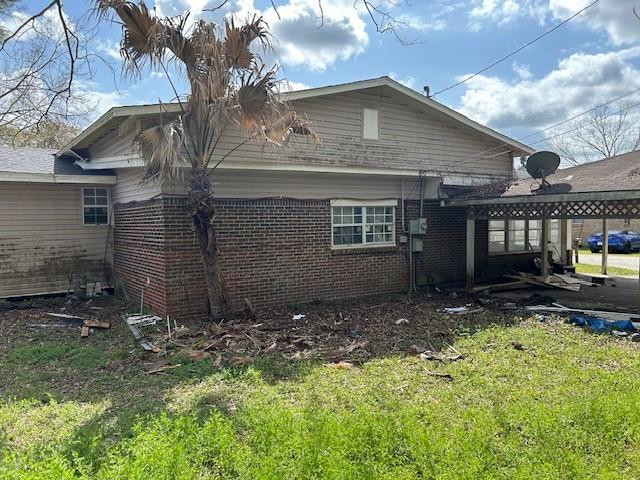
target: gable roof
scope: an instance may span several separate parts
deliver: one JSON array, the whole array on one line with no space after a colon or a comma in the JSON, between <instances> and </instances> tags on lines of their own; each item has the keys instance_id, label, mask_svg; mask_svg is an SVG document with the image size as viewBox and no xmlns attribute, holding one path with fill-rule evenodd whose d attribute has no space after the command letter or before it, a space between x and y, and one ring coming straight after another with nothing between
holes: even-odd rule
<instances>
[{"instance_id":1,"label":"gable roof","mask_svg":"<svg viewBox=\"0 0 640 480\"><path fill-rule=\"evenodd\" d=\"M0 145L0 181L57 181L75 183L80 180L90 183L94 183L94 177L103 177L97 182L112 183L107 177L114 175L110 170L86 172L80 167L74 163L74 159L55 156L57 150L28 147L13 147Z\"/></svg>"},{"instance_id":2,"label":"gable roof","mask_svg":"<svg viewBox=\"0 0 640 480\"><path fill-rule=\"evenodd\" d=\"M386 88L408 100L421 109L427 111L437 112L454 121L464 125L480 134L487 136L498 142L507 149L511 149L516 155L531 155L535 150L528 146L479 123L452 109L432 99L422 95L386 76L377 78L302 90L280 93L281 98L286 101L294 101L375 88ZM97 133L100 128L108 124L121 123L131 116L151 115L160 113L160 104L155 104L145 105L113 107L83 131L75 138L56 153L57 156L63 155L73 149L86 148L97 138ZM162 105L162 110L171 113L176 113L180 111L180 106L176 103Z\"/></svg>"}]
</instances>

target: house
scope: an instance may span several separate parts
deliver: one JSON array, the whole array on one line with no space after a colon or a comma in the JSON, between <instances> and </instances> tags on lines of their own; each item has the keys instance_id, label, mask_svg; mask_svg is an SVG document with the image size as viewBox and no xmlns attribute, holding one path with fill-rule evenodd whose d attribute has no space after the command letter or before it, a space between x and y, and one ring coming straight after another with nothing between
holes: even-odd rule
<instances>
[{"instance_id":1,"label":"house","mask_svg":"<svg viewBox=\"0 0 640 480\"><path fill-rule=\"evenodd\" d=\"M466 208L441 207L441 201L457 191L476 185L495 185L512 177L514 156L527 156L533 150L385 77L283 94L295 109L313 122L321 138L320 145L312 145L303 138L295 138L285 151L251 142L234 151L216 171L213 181L217 203L216 226L223 273L232 305L239 308L247 297L255 307L403 291L407 291L413 278L420 285L465 281ZM158 104L112 108L47 161L74 168L73 183L44 167L40 183L33 177L10 178L0 173L0 194L7 198L0 205L0 232L29 199L31 215L20 213L15 235L23 235L26 228L38 231L45 220L40 210L64 217L67 240L58 242L70 256L76 247L87 260L99 260L102 250L113 269L113 279L103 279L123 286L134 299L144 293L145 303L158 314L185 317L206 314L206 295L200 256L185 210L185 185L140 184L144 158L133 142L138 132L161 121ZM23 288L14 288L9 274L4 273L1 297L45 292L45 286L34 286L40 267L58 256L55 249L32 251L29 242L2 239L5 262L9 269L21 267ZM490 224L480 222L475 228L480 271L499 270L524 253L510 249L489 256ZM240 142L240 132L230 131L222 137L219 158ZM19 164L44 163L44 152L23 152ZM60 289L62 272L52 270ZM26 256L32 266L22 266ZM108 207L104 213L105 188ZM168 105L169 113L178 107ZM422 217L426 222L411 222Z\"/></svg>"},{"instance_id":2,"label":"house","mask_svg":"<svg viewBox=\"0 0 640 480\"><path fill-rule=\"evenodd\" d=\"M54 150L0 146L0 298L65 292L91 281L111 281L111 247L107 242L109 226L106 218L109 207L109 190L117 182L116 174L109 170L86 171L74 164L74 159L56 157Z\"/></svg>"},{"instance_id":3,"label":"house","mask_svg":"<svg viewBox=\"0 0 640 480\"><path fill-rule=\"evenodd\" d=\"M457 209L462 207L466 208L467 224L466 272L468 289L472 288L482 264L476 257L477 237L475 242L471 241L476 227L489 224L488 249L481 249L477 254L501 255L512 250L524 251L531 243L539 253L529 251L522 259L532 255L541 256L542 264L547 264L549 253L556 254L564 264L571 264L571 225L578 220L600 223L600 231L610 231L610 222L632 222L640 219L640 156L638 151L574 167L560 170L546 177L550 188L537 188L540 184L530 179L522 179L506 187L492 191L485 186L460 193L455 198L443 199L440 205ZM602 273L607 274L607 252L605 235L602 252ZM508 267L518 266L515 261L510 261ZM549 248L540 250L539 245L549 245Z\"/></svg>"}]
</instances>

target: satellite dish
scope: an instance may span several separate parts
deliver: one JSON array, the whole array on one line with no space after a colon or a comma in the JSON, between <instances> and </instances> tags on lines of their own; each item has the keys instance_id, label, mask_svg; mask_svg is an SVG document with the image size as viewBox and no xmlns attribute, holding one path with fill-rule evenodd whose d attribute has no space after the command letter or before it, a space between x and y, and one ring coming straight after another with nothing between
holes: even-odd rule
<instances>
[{"instance_id":1,"label":"satellite dish","mask_svg":"<svg viewBox=\"0 0 640 480\"><path fill-rule=\"evenodd\" d=\"M526 166L527 172L535 179L541 180L540 187L534 191L551 188L551 185L546 181L546 176L553 174L559 166L560 162L560 157L556 153L549 151L541 151L533 154L527 159Z\"/></svg>"}]
</instances>

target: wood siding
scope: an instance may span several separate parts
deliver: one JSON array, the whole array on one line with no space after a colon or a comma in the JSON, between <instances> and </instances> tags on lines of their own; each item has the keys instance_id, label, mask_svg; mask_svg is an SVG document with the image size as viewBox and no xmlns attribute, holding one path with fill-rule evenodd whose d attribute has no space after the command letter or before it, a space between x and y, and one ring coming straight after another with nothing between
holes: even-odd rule
<instances>
[{"instance_id":1,"label":"wood siding","mask_svg":"<svg viewBox=\"0 0 640 480\"><path fill-rule=\"evenodd\" d=\"M70 284L86 275L89 281L102 280L110 276L110 267L104 265L105 247L107 247L107 262L112 261L111 246L107 244L108 226L83 226L82 207L82 185L0 183L0 298L66 291Z\"/></svg>"},{"instance_id":2,"label":"wood siding","mask_svg":"<svg viewBox=\"0 0 640 480\"><path fill-rule=\"evenodd\" d=\"M374 94L361 91L295 101L293 105L297 112L308 117L314 124L320 136L320 145L310 144L305 137L295 137L286 149L269 146L257 141L250 142L236 150L225 162L262 162L288 164L361 167L418 170L424 170L441 174L490 176L497 177L510 175L512 171L512 155L496 141L435 111L427 111L413 104L405 97ZM141 159L133 144L134 132L121 136L115 128L91 148L91 163L107 168L126 159L133 161ZM372 108L379 111L379 140L363 140L363 108ZM243 140L238 130L230 129L221 140L215 161ZM142 119L143 129L149 125L149 119Z\"/></svg>"}]
</instances>

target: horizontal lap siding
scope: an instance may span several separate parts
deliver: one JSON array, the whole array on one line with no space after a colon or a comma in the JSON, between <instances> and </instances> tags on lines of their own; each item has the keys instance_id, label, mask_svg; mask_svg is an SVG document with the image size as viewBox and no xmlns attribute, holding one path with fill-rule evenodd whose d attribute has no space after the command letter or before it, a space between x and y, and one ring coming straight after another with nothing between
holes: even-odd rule
<instances>
[{"instance_id":1,"label":"horizontal lap siding","mask_svg":"<svg viewBox=\"0 0 640 480\"><path fill-rule=\"evenodd\" d=\"M111 245L107 244L108 226L83 226L81 185L17 184L0 183L0 297L7 297L64 291L85 276L90 280L106 280L110 278L110 266L103 263L106 247L107 251L106 259L110 264L111 254Z\"/></svg>"},{"instance_id":2,"label":"horizontal lap siding","mask_svg":"<svg viewBox=\"0 0 640 480\"><path fill-rule=\"evenodd\" d=\"M126 168L124 169L116 169L117 183L112 190L112 202L114 205L120 203L128 203L134 201L141 201L149 199L159 194L161 190L160 185L156 183L141 183L143 173L142 168Z\"/></svg>"},{"instance_id":3,"label":"horizontal lap siding","mask_svg":"<svg viewBox=\"0 0 640 480\"><path fill-rule=\"evenodd\" d=\"M411 105L410 100L362 92L353 92L291 102L297 112L311 120L320 137L319 145L309 141L306 137L294 136L285 148L275 147L258 140L248 142L229 155L224 163L231 164L235 161L332 166L346 166L424 170L445 174L507 176L512 173L512 162L508 147L501 147L500 143L434 110L427 113ZM92 161L109 168L110 157L128 156L132 159L138 159L133 133L119 136L116 128L92 148ZM380 140L362 140L362 111L363 107L379 109ZM214 163L245 140L238 129L230 128L223 135L213 159ZM146 118L145 126L151 120Z\"/></svg>"}]
</instances>

